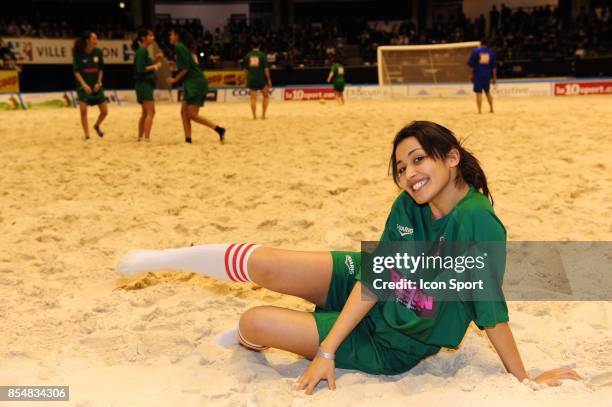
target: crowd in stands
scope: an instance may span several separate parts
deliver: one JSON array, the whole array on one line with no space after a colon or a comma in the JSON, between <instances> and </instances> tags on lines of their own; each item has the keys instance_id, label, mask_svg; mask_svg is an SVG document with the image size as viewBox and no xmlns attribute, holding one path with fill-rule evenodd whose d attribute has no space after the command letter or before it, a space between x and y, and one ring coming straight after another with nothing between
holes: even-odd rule
<instances>
[{"instance_id":1,"label":"crowd in stands","mask_svg":"<svg viewBox=\"0 0 612 407\"><path fill-rule=\"evenodd\" d=\"M271 64L299 66L330 65L333 60L346 58L346 45L357 44L360 60L367 64L376 62L376 48L380 45L430 44L482 40L496 51L500 60L586 57L591 56L604 56L612 54L611 12L609 7L581 11L573 21L563 21L557 8L546 6L528 9L511 9L502 4L499 11L494 5L489 14L489 23L483 14L475 20L468 19L460 12L444 17L437 15L430 29L418 31L415 23L408 21L368 22L364 20L351 25L361 29L350 33L337 29L343 24L337 21L327 21L322 23L296 24L288 28L274 30L260 23L248 25L243 21L233 22L213 32L204 29L198 21L185 22L187 28L199 33L197 46L208 58L208 65L215 67L222 61L237 61L247 52L252 41L261 42ZM166 27L165 23L157 26L157 33L165 33ZM165 34L157 37L167 38Z\"/></svg>"},{"instance_id":2,"label":"crowd in stands","mask_svg":"<svg viewBox=\"0 0 612 407\"><path fill-rule=\"evenodd\" d=\"M250 49L253 42L260 43L272 66L328 66L335 60L342 60L347 56L346 49L352 46L361 62L368 64L376 61L376 47L380 45L426 44L483 40L497 52L499 60L580 57L607 55L612 53L611 14L609 6L589 10L583 9L573 21L564 21L556 8L548 6L525 9L521 8L511 9L502 4L499 9L494 6L489 13L488 19L483 15L474 20L467 19L460 10L445 16L438 15L433 20L431 28L418 30L412 21L369 22L364 19L350 21L350 29L346 29L348 22L331 20L319 23L300 23L274 30L269 25L259 22L248 24L243 19L232 20L222 28L208 30L197 20L161 20L155 27L157 41L170 54L171 48L168 43L168 30L176 24L193 35L198 53L203 56L206 67L235 66ZM65 21L8 21L0 19L0 36L73 37L81 33L82 26ZM97 25L89 28L95 30L101 38L130 38L132 34L125 24L110 23Z\"/></svg>"},{"instance_id":3,"label":"crowd in stands","mask_svg":"<svg viewBox=\"0 0 612 407\"><path fill-rule=\"evenodd\" d=\"M18 65L15 56L4 42L2 38L0 38L0 70L4 69L7 70L11 70L18 69Z\"/></svg>"},{"instance_id":4,"label":"crowd in stands","mask_svg":"<svg viewBox=\"0 0 612 407\"><path fill-rule=\"evenodd\" d=\"M96 32L100 37L110 39L129 39L133 34L131 28L126 28L126 24L118 23L105 23L89 24L83 21L78 22L63 20L56 21L36 20L31 21L27 20L4 20L0 15L0 36L19 37L63 38L77 37L85 30L91 30Z\"/></svg>"},{"instance_id":5,"label":"crowd in stands","mask_svg":"<svg viewBox=\"0 0 612 407\"><path fill-rule=\"evenodd\" d=\"M207 66L216 67L223 61L238 63L251 48L253 43L260 43L270 65L281 66L311 66L330 65L337 57L341 57L344 46L345 39L339 32L337 25L320 23L296 24L291 27L274 30L259 21L249 25L243 20L230 21L226 26L210 31L203 28L199 20L174 20L157 23L156 30L157 42L164 48L171 52L168 42L168 32L174 25L192 33L198 53L205 54Z\"/></svg>"},{"instance_id":6,"label":"crowd in stands","mask_svg":"<svg viewBox=\"0 0 612 407\"><path fill-rule=\"evenodd\" d=\"M612 50L611 12L609 6L587 11L583 9L573 21L563 21L557 9L549 6L537 7L527 10L521 8L511 9L502 4L499 11L494 5L489 14L489 26L487 30L487 21L484 14L473 21L466 18L461 12L447 17L437 16L434 20L431 29L418 32L413 23L407 22L396 25L391 29L384 25L383 27L369 26L361 33L359 40L361 54L365 61L376 61L376 49L377 45L425 44L482 40L495 50L499 59L526 59L598 56L610 55Z\"/></svg>"}]
</instances>

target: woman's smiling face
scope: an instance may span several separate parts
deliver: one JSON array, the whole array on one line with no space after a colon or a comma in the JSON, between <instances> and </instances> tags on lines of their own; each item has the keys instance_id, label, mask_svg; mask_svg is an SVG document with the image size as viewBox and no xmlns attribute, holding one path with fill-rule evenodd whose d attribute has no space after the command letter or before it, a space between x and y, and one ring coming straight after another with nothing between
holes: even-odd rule
<instances>
[{"instance_id":1,"label":"woman's smiling face","mask_svg":"<svg viewBox=\"0 0 612 407\"><path fill-rule=\"evenodd\" d=\"M400 186L404 190L419 204L424 204L429 202L436 198L441 191L448 187L453 173L451 167L456 166L453 159L439 159L428 155L415 137L408 137L401 142L397 147L395 154L395 158L397 163L395 170L397 172Z\"/></svg>"}]
</instances>

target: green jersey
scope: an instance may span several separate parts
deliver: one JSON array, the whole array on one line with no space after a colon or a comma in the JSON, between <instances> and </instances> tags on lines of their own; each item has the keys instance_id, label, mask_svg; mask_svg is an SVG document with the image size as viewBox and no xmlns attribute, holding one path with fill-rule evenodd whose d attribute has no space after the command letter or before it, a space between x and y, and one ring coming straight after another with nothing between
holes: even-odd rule
<instances>
[{"instance_id":1,"label":"green jersey","mask_svg":"<svg viewBox=\"0 0 612 407\"><path fill-rule=\"evenodd\" d=\"M247 85L250 89L254 89L258 90L263 88L267 82L265 75L265 68L268 68L266 55L263 52L252 50L244 57L243 64L244 69L247 70Z\"/></svg>"},{"instance_id":2,"label":"green jersey","mask_svg":"<svg viewBox=\"0 0 612 407\"><path fill-rule=\"evenodd\" d=\"M99 48L95 48L89 53L83 53L79 55L73 55L73 71L80 74L87 85L92 87L98 82L98 73L104 69L104 61L102 52ZM77 88L80 88L80 84L77 80Z\"/></svg>"},{"instance_id":3,"label":"green jersey","mask_svg":"<svg viewBox=\"0 0 612 407\"><path fill-rule=\"evenodd\" d=\"M155 87L154 72L145 70L147 67L152 65L153 63L146 48L144 47L139 47L134 56L134 71L135 87L138 103L142 104L146 101L154 101L154 89Z\"/></svg>"},{"instance_id":4,"label":"green jersey","mask_svg":"<svg viewBox=\"0 0 612 407\"><path fill-rule=\"evenodd\" d=\"M147 66L152 66L153 62L146 48L144 47L139 47L135 54L134 59L134 77L135 81L140 82L154 82L154 71L146 71Z\"/></svg>"},{"instance_id":5,"label":"green jersey","mask_svg":"<svg viewBox=\"0 0 612 407\"><path fill-rule=\"evenodd\" d=\"M333 76L333 81L335 85L336 81L340 81L344 82L344 77L345 71L344 67L340 64L338 63L334 63L336 64L333 64L330 70L330 72Z\"/></svg>"},{"instance_id":6,"label":"green jersey","mask_svg":"<svg viewBox=\"0 0 612 407\"><path fill-rule=\"evenodd\" d=\"M344 79L345 69L340 63L336 63L331 66L330 72L332 75L332 81L335 92L343 92L345 84L345 77Z\"/></svg>"},{"instance_id":7,"label":"green jersey","mask_svg":"<svg viewBox=\"0 0 612 407\"><path fill-rule=\"evenodd\" d=\"M175 46L176 62L176 66L178 70L188 70L183 80L183 84L187 87L190 83L199 83L206 82L206 87L208 84L207 80L202 71L198 63L197 58L182 42L178 42Z\"/></svg>"},{"instance_id":8,"label":"green jersey","mask_svg":"<svg viewBox=\"0 0 612 407\"><path fill-rule=\"evenodd\" d=\"M468 193L446 216L433 221L429 205L418 205L405 191L395 200L380 241L430 241L439 242L438 247L458 242L505 242L506 233L504 226L496 216L490 203L486 197L470 186ZM379 302L373 311L382 317L390 327L425 344L451 348L457 348L472 320L481 329L508 321L508 310L502 294L501 299L494 301L435 301L435 297L427 299L436 303L429 307L412 303L412 296L406 301L405 291L394 290L395 300ZM502 255L492 256L487 266L495 277L492 283L497 284L500 292L505 266L505 243ZM356 275L357 279L361 280L362 275Z\"/></svg>"},{"instance_id":9,"label":"green jersey","mask_svg":"<svg viewBox=\"0 0 612 407\"><path fill-rule=\"evenodd\" d=\"M182 42L178 42L175 46L176 62L176 66L178 70L187 70L187 74L183 77L184 100L190 105L196 105L201 106L204 104L208 90L208 81L198 63L197 58Z\"/></svg>"}]
</instances>

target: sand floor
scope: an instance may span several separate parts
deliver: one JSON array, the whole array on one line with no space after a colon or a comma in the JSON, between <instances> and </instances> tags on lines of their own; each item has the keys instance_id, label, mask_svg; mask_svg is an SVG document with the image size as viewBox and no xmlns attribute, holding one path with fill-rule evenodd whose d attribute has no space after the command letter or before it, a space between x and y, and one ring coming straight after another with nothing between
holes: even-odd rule
<instances>
[{"instance_id":1,"label":"sand floor","mask_svg":"<svg viewBox=\"0 0 612 407\"><path fill-rule=\"evenodd\" d=\"M570 365L586 378L584 383L566 381L561 387L533 390L506 373L483 333L470 327L459 351L442 351L404 375L383 377L338 369L336 392L330 392L323 383L313 397L292 390L293 383L309 362L279 350L255 354L239 347L221 348L213 340L218 333L235 325L243 311L255 305L272 304L310 310L308 303L249 285L232 285L187 273L152 273L130 278L117 277L114 270L117 259L128 250L175 247L214 242L253 242L293 249L359 249L361 240L377 240L397 191L386 171L392 136L405 123L417 119L438 121L455 131L482 162L494 194L496 212L508 228L509 240L612 240L612 108L612 96L497 99L497 114L476 115L472 99L424 99L352 102L343 107L328 103L297 102L271 104L268 121L252 121L247 104L208 104L202 112L228 129L226 146L221 146L210 129L195 127L193 145L183 144L178 105L158 105L151 144L135 143L138 106L112 106L105 127L107 137L83 143L76 109L0 113L0 248L0 385L70 385L71 402L48 405L103 406L306 406L439 405L468 406L477 403L512 406L612 405L612 302L509 302L511 325L528 372Z\"/></svg>"}]
</instances>

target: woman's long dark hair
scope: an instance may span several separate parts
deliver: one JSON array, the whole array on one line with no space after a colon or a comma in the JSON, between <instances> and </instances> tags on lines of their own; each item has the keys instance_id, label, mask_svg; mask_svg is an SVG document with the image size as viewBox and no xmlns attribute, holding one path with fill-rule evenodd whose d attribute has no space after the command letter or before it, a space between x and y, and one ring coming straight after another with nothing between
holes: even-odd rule
<instances>
[{"instance_id":1,"label":"woman's long dark hair","mask_svg":"<svg viewBox=\"0 0 612 407\"><path fill-rule=\"evenodd\" d=\"M191 34L186 30L183 29L179 27L174 27L170 30L178 35L180 42L182 42L192 53L196 53L196 45Z\"/></svg>"},{"instance_id":2,"label":"woman's long dark hair","mask_svg":"<svg viewBox=\"0 0 612 407\"><path fill-rule=\"evenodd\" d=\"M147 36L152 30L147 28L141 28L137 31L137 35L132 44L132 48L135 52L139 48L141 44Z\"/></svg>"},{"instance_id":3,"label":"woman's long dark hair","mask_svg":"<svg viewBox=\"0 0 612 407\"><path fill-rule=\"evenodd\" d=\"M85 50L87 46L87 42L91 36L95 32L91 31L85 31L82 35L82 36L76 39L74 43L73 51L74 55L79 56L85 54Z\"/></svg>"},{"instance_id":4,"label":"woman's long dark hair","mask_svg":"<svg viewBox=\"0 0 612 407\"><path fill-rule=\"evenodd\" d=\"M458 166L459 174L455 180L456 185L463 180L463 181L471 185L477 190L487 197L493 205L493 198L488 187L486 175L482 169L480 164L476 157L463 147L452 131L438 124L427 121L414 121L400 130L395 137L393 143L393 149L389 163L389 170L393 175L394 182L400 187L399 176L396 167L397 163L395 155L398 145L404 140L411 137L416 138L428 156L438 160L444 159L453 147L458 150L460 155L460 161Z\"/></svg>"}]
</instances>

